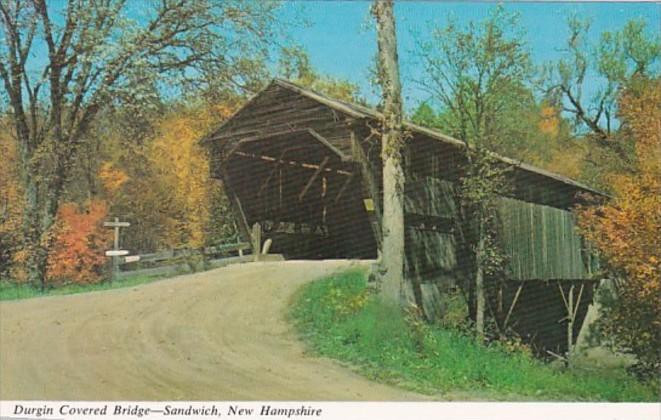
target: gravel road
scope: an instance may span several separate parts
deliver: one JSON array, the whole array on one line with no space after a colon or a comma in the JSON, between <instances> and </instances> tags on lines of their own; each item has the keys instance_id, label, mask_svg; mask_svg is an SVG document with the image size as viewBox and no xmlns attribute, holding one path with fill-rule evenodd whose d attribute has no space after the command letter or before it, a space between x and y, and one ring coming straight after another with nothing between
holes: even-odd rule
<instances>
[{"instance_id":1,"label":"gravel road","mask_svg":"<svg viewBox=\"0 0 661 420\"><path fill-rule=\"evenodd\" d=\"M299 286L352 264L345 261L289 262L240 264L206 272L182 276L136 287L66 296L56 296L0 303L0 399L83 400L419 400L425 397L369 381L335 362L307 354L285 317L289 301Z\"/></svg>"}]
</instances>

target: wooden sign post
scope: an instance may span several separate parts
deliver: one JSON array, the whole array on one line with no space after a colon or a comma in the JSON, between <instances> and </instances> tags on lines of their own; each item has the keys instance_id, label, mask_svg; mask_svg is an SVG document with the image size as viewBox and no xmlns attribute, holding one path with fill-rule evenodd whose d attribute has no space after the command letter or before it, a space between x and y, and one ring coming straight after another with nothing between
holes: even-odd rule
<instances>
[{"instance_id":1,"label":"wooden sign post","mask_svg":"<svg viewBox=\"0 0 661 420\"><path fill-rule=\"evenodd\" d=\"M112 257L112 273L111 282L117 279L119 271L119 257L122 256L128 255L128 250L119 250L119 242L120 228L130 226L130 222L120 222L119 218L115 217L114 221L108 222L104 222L104 227L110 227L114 228L114 243L113 250L109 251L106 251L106 256Z\"/></svg>"},{"instance_id":2,"label":"wooden sign post","mask_svg":"<svg viewBox=\"0 0 661 420\"><path fill-rule=\"evenodd\" d=\"M257 222L252 226L251 239L254 257L254 261L260 261L261 245L261 225Z\"/></svg>"}]
</instances>

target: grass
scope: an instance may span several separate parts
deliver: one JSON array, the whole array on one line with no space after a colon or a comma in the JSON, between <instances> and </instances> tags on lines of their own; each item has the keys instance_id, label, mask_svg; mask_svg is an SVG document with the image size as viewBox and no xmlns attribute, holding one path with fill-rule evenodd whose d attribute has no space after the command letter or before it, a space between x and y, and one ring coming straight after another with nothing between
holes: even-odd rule
<instances>
[{"instance_id":1,"label":"grass","mask_svg":"<svg viewBox=\"0 0 661 420\"><path fill-rule=\"evenodd\" d=\"M86 285L72 284L54 288L48 288L42 292L40 289L29 284L18 284L4 280L0 280L0 301L24 299L37 297L59 295L64 295L114 289L134 286L146 283L163 278L163 276L154 276L136 275L115 281L111 283L107 282Z\"/></svg>"},{"instance_id":2,"label":"grass","mask_svg":"<svg viewBox=\"0 0 661 420\"><path fill-rule=\"evenodd\" d=\"M292 306L291 317L303 338L318 354L347 362L369 378L429 394L441 394L445 397L502 400L620 401L659 401L655 386L641 383L621 369L598 370L564 369L550 366L522 352L509 352L497 344L486 346L479 344L472 338L460 332L413 321L403 315L399 308L384 305L376 296L368 291L364 273L359 271L351 271L306 285L299 291Z\"/></svg>"}]
</instances>

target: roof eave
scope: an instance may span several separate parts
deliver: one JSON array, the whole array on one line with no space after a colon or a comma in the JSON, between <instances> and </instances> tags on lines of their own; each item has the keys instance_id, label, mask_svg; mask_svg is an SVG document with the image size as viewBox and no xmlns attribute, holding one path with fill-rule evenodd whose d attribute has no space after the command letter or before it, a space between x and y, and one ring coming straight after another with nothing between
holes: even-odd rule
<instances>
[{"instance_id":1,"label":"roof eave","mask_svg":"<svg viewBox=\"0 0 661 420\"><path fill-rule=\"evenodd\" d=\"M332 109L355 119L383 119L382 113L356 104L348 104L342 101L330 98L322 94L310 90L283 79L274 78L266 87L254 95L238 110L231 116L200 141L204 144L214 140L218 133L223 130L230 121L237 116L265 91L275 85L289 90L318 102ZM561 182L576 188L605 197L609 197L609 195L565 176L507 157L494 153L495 157L504 162L526 171ZM439 141L461 148L467 147L465 142L432 129L421 126L405 120L404 126L413 131Z\"/></svg>"}]
</instances>

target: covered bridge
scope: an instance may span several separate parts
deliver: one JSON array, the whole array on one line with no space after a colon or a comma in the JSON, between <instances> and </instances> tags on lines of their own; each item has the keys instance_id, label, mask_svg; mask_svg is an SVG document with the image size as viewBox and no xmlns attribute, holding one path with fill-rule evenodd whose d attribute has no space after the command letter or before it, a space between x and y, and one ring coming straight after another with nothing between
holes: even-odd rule
<instances>
[{"instance_id":1,"label":"covered bridge","mask_svg":"<svg viewBox=\"0 0 661 420\"><path fill-rule=\"evenodd\" d=\"M223 182L242 236L249 241L253 224L260 223L262 240L272 239L272 250L291 258L377 258L381 237L382 183L379 128L381 116L376 110L332 99L289 82L276 79L244 105L238 112L204 139L211 156L212 175ZM577 193L597 191L570 179L505 157L498 158L514 168L509 174L512 191L500 199L499 210L502 228L501 243L508 257L507 279L494 292L489 307L503 328L510 327L531 340L537 348L563 352L576 337L592 295L596 263L576 232L570 209L577 201ZM405 174L406 274L412 280L413 294L429 319L442 315L441 295L448 290L466 282L469 260L461 245L461 226L457 225L456 185L466 166L465 143L441 133L409 123L404 124L411 137L405 147L404 160Z\"/></svg>"}]
</instances>

